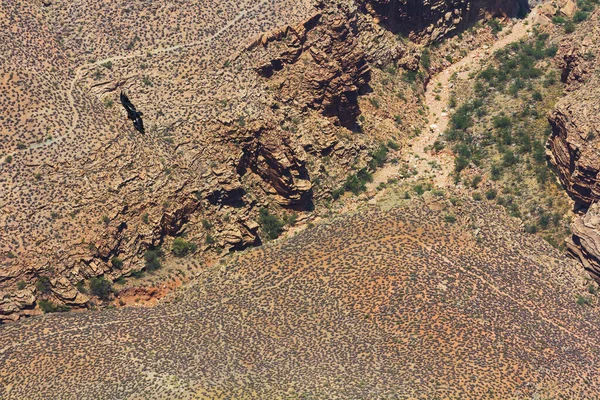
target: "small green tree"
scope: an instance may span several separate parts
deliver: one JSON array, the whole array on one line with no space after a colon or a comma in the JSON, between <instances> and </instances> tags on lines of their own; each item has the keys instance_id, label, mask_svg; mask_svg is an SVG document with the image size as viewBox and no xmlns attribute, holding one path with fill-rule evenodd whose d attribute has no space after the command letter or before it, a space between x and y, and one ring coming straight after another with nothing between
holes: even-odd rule
<instances>
[{"instance_id":1,"label":"small green tree","mask_svg":"<svg viewBox=\"0 0 600 400\"><path fill-rule=\"evenodd\" d=\"M40 276L36 282L35 287L37 292L44 294L49 293L51 289L51 285L50 280L47 276Z\"/></svg>"},{"instance_id":2,"label":"small green tree","mask_svg":"<svg viewBox=\"0 0 600 400\"><path fill-rule=\"evenodd\" d=\"M159 258L162 254L162 253L159 249L155 249L153 250L147 250L144 254L145 264L145 268L149 271L154 271L160 269L162 266Z\"/></svg>"},{"instance_id":3,"label":"small green tree","mask_svg":"<svg viewBox=\"0 0 600 400\"><path fill-rule=\"evenodd\" d=\"M115 256L115 257L112 258L111 263L113 267L113 268L121 270L123 266L123 260L120 258Z\"/></svg>"},{"instance_id":4,"label":"small green tree","mask_svg":"<svg viewBox=\"0 0 600 400\"><path fill-rule=\"evenodd\" d=\"M181 238L175 238L172 246L172 250L173 254L177 257L183 257L191 252L195 252L197 248L196 244L188 242Z\"/></svg>"},{"instance_id":5,"label":"small green tree","mask_svg":"<svg viewBox=\"0 0 600 400\"><path fill-rule=\"evenodd\" d=\"M275 215L270 214L266 208L261 208L259 212L259 222L263 230L269 239L276 239L282 232L285 224Z\"/></svg>"},{"instance_id":6,"label":"small green tree","mask_svg":"<svg viewBox=\"0 0 600 400\"><path fill-rule=\"evenodd\" d=\"M92 295L96 296L102 300L108 300L113 292L111 283L103 277L92 277L89 284L90 290Z\"/></svg>"}]
</instances>

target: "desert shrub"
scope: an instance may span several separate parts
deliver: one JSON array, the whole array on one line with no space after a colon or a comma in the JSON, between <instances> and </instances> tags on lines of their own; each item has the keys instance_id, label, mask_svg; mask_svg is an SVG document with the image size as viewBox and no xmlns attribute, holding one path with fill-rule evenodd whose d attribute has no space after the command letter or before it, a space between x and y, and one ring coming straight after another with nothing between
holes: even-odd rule
<instances>
[{"instance_id":1,"label":"desert shrub","mask_svg":"<svg viewBox=\"0 0 600 400\"><path fill-rule=\"evenodd\" d=\"M573 33L575 30L575 24L571 21L569 21L564 25L564 29L567 34Z\"/></svg>"},{"instance_id":2,"label":"desert shrub","mask_svg":"<svg viewBox=\"0 0 600 400\"><path fill-rule=\"evenodd\" d=\"M503 27L501 23L495 18L493 18L488 21L488 25L491 27L493 35L494 34L496 34L502 31Z\"/></svg>"},{"instance_id":3,"label":"desert shrub","mask_svg":"<svg viewBox=\"0 0 600 400\"><path fill-rule=\"evenodd\" d=\"M400 147L396 142L390 139L387 143L387 147L393 150L398 150Z\"/></svg>"},{"instance_id":4,"label":"desert shrub","mask_svg":"<svg viewBox=\"0 0 600 400\"><path fill-rule=\"evenodd\" d=\"M18 281L16 285L18 290L21 290L25 288L26 287L26 283L22 280L21 280L19 281Z\"/></svg>"},{"instance_id":5,"label":"desert shrub","mask_svg":"<svg viewBox=\"0 0 600 400\"><path fill-rule=\"evenodd\" d=\"M473 120L470 114L470 108L466 105L462 105L464 106L459 107L456 111L452 116L451 120L452 126L456 129L461 130L465 130L473 125Z\"/></svg>"},{"instance_id":6,"label":"desert shrub","mask_svg":"<svg viewBox=\"0 0 600 400\"><path fill-rule=\"evenodd\" d=\"M444 220L449 223L455 223L456 221L456 217L454 215L450 214L446 214L444 217Z\"/></svg>"},{"instance_id":7,"label":"desert shrub","mask_svg":"<svg viewBox=\"0 0 600 400\"><path fill-rule=\"evenodd\" d=\"M504 115L498 115L493 118L493 124L494 128L506 128L511 126L512 122L510 118Z\"/></svg>"},{"instance_id":8,"label":"desert shrub","mask_svg":"<svg viewBox=\"0 0 600 400\"><path fill-rule=\"evenodd\" d=\"M434 151L438 152L444 149L445 148L445 144L442 142L438 140L436 140L433 145L433 147Z\"/></svg>"},{"instance_id":9,"label":"desert shrub","mask_svg":"<svg viewBox=\"0 0 600 400\"><path fill-rule=\"evenodd\" d=\"M175 238L172 246L172 250L173 254L177 257L183 257L191 252L195 252L197 248L196 244L188 242L181 238Z\"/></svg>"},{"instance_id":10,"label":"desert shrub","mask_svg":"<svg viewBox=\"0 0 600 400\"><path fill-rule=\"evenodd\" d=\"M77 290L81 293L83 294L87 294L88 292L85 286L85 284L83 280L81 281L79 281L76 285Z\"/></svg>"},{"instance_id":11,"label":"desert shrub","mask_svg":"<svg viewBox=\"0 0 600 400\"><path fill-rule=\"evenodd\" d=\"M431 65L431 59L429 51L426 49L422 52L420 61L422 66L425 70L429 70L429 69Z\"/></svg>"},{"instance_id":12,"label":"desert shrub","mask_svg":"<svg viewBox=\"0 0 600 400\"><path fill-rule=\"evenodd\" d=\"M54 304L47 300L39 300L38 304L41 310L45 313L61 312L65 312L70 310L70 307L63 305L54 305Z\"/></svg>"},{"instance_id":13,"label":"desert shrub","mask_svg":"<svg viewBox=\"0 0 600 400\"><path fill-rule=\"evenodd\" d=\"M280 236L283 230L285 223L281 220L275 215L269 213L269 211L265 208L261 208L259 212L259 222L263 230L269 239L275 239Z\"/></svg>"},{"instance_id":14,"label":"desert shrub","mask_svg":"<svg viewBox=\"0 0 600 400\"><path fill-rule=\"evenodd\" d=\"M94 277L90 279L89 287L90 285L90 291L92 295L96 296L102 300L108 300L113 292L111 283L103 277Z\"/></svg>"},{"instance_id":15,"label":"desert shrub","mask_svg":"<svg viewBox=\"0 0 600 400\"><path fill-rule=\"evenodd\" d=\"M415 83L417 78L417 71L409 70L407 70L403 72L402 77L403 80L408 83Z\"/></svg>"},{"instance_id":16,"label":"desert shrub","mask_svg":"<svg viewBox=\"0 0 600 400\"><path fill-rule=\"evenodd\" d=\"M488 200L492 200L496 198L497 194L497 191L495 189L491 189L487 191L486 191L485 195Z\"/></svg>"},{"instance_id":17,"label":"desert shrub","mask_svg":"<svg viewBox=\"0 0 600 400\"><path fill-rule=\"evenodd\" d=\"M579 10L575 12L572 19L574 23L578 23L584 21L588 18L588 13L582 10Z\"/></svg>"},{"instance_id":18,"label":"desert shrub","mask_svg":"<svg viewBox=\"0 0 600 400\"><path fill-rule=\"evenodd\" d=\"M146 270L151 271L159 270L162 266L160 260L161 255L162 257L162 251L159 249L148 249L144 254L145 266Z\"/></svg>"},{"instance_id":19,"label":"desert shrub","mask_svg":"<svg viewBox=\"0 0 600 400\"><path fill-rule=\"evenodd\" d=\"M120 258L115 256L111 259L111 263L113 267L113 268L121 270L123 266L123 260Z\"/></svg>"},{"instance_id":20,"label":"desert shrub","mask_svg":"<svg viewBox=\"0 0 600 400\"><path fill-rule=\"evenodd\" d=\"M291 226L293 226L295 225L297 221L298 216L295 212L290 215L285 215L283 219L285 223Z\"/></svg>"},{"instance_id":21,"label":"desert shrub","mask_svg":"<svg viewBox=\"0 0 600 400\"><path fill-rule=\"evenodd\" d=\"M577 295L577 304L580 306L588 305L591 304L591 298L587 296L579 295Z\"/></svg>"},{"instance_id":22,"label":"desert shrub","mask_svg":"<svg viewBox=\"0 0 600 400\"><path fill-rule=\"evenodd\" d=\"M336 200L343 195L345 191L343 187L335 189L333 189L331 194L333 199Z\"/></svg>"},{"instance_id":23,"label":"desert shrub","mask_svg":"<svg viewBox=\"0 0 600 400\"><path fill-rule=\"evenodd\" d=\"M373 159L369 162L369 166L371 170L375 170L377 167L381 167L385 162L387 158L388 149L385 144L381 143L376 150L370 152L369 154Z\"/></svg>"},{"instance_id":24,"label":"desert shrub","mask_svg":"<svg viewBox=\"0 0 600 400\"><path fill-rule=\"evenodd\" d=\"M535 234L537 231L537 226L534 224L529 224L525 225L525 231L530 234Z\"/></svg>"},{"instance_id":25,"label":"desert shrub","mask_svg":"<svg viewBox=\"0 0 600 400\"><path fill-rule=\"evenodd\" d=\"M40 276L37 280L35 284L36 291L40 292L41 293L46 293L50 292L51 288L51 286L50 279L46 276Z\"/></svg>"}]
</instances>

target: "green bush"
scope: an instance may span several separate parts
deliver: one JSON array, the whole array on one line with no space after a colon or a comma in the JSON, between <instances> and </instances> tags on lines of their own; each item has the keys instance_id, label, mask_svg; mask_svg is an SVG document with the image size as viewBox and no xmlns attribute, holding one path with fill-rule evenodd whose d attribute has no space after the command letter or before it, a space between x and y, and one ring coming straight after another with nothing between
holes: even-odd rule
<instances>
[{"instance_id":1,"label":"green bush","mask_svg":"<svg viewBox=\"0 0 600 400\"><path fill-rule=\"evenodd\" d=\"M383 166L387 158L388 149L384 143L379 145L378 149L369 153L372 159L369 163L370 169L374 171L377 167Z\"/></svg>"},{"instance_id":2,"label":"green bush","mask_svg":"<svg viewBox=\"0 0 600 400\"><path fill-rule=\"evenodd\" d=\"M450 214L446 214L444 217L444 220L448 223L455 223L456 221L456 217L454 215Z\"/></svg>"},{"instance_id":3,"label":"green bush","mask_svg":"<svg viewBox=\"0 0 600 400\"><path fill-rule=\"evenodd\" d=\"M103 277L94 277L90 279L89 287L90 285L90 291L92 295L96 296L102 300L108 300L113 292L111 283Z\"/></svg>"},{"instance_id":4,"label":"green bush","mask_svg":"<svg viewBox=\"0 0 600 400\"><path fill-rule=\"evenodd\" d=\"M70 307L63 305L54 305L54 304L47 300L39 300L38 304L41 310L45 313L61 312L65 312L70 310Z\"/></svg>"},{"instance_id":5,"label":"green bush","mask_svg":"<svg viewBox=\"0 0 600 400\"><path fill-rule=\"evenodd\" d=\"M418 184L414 186L413 189L417 195L421 196L422 195L425 193L425 190L421 184Z\"/></svg>"},{"instance_id":6,"label":"green bush","mask_svg":"<svg viewBox=\"0 0 600 400\"><path fill-rule=\"evenodd\" d=\"M403 80L408 83L415 83L417 78L417 71L409 70L403 72L402 77Z\"/></svg>"},{"instance_id":7,"label":"green bush","mask_svg":"<svg viewBox=\"0 0 600 400\"><path fill-rule=\"evenodd\" d=\"M285 223L281 220L275 215L270 214L266 208L261 208L259 212L259 222L263 230L269 239L273 240L280 236L283 230Z\"/></svg>"},{"instance_id":8,"label":"green bush","mask_svg":"<svg viewBox=\"0 0 600 400\"><path fill-rule=\"evenodd\" d=\"M491 200L495 199L497 195L497 191L494 189L489 189L485 194L485 195L488 200Z\"/></svg>"},{"instance_id":9,"label":"green bush","mask_svg":"<svg viewBox=\"0 0 600 400\"><path fill-rule=\"evenodd\" d=\"M197 248L196 244L188 242L181 238L175 238L172 246L172 250L173 254L177 257L183 257L190 253L195 252Z\"/></svg>"},{"instance_id":10,"label":"green bush","mask_svg":"<svg viewBox=\"0 0 600 400\"><path fill-rule=\"evenodd\" d=\"M88 292L85 286L85 284L83 280L81 281L79 281L76 285L77 290L81 293L83 294L87 294Z\"/></svg>"},{"instance_id":11,"label":"green bush","mask_svg":"<svg viewBox=\"0 0 600 400\"><path fill-rule=\"evenodd\" d=\"M43 294L48 293L49 293L51 289L51 285L50 280L47 276L40 276L36 282L35 285L36 291Z\"/></svg>"},{"instance_id":12,"label":"green bush","mask_svg":"<svg viewBox=\"0 0 600 400\"><path fill-rule=\"evenodd\" d=\"M431 65L431 59L429 51L426 49L424 49L421 55L421 57L420 61L422 66L425 70L429 70Z\"/></svg>"},{"instance_id":13,"label":"green bush","mask_svg":"<svg viewBox=\"0 0 600 400\"><path fill-rule=\"evenodd\" d=\"M16 285L18 290L21 290L25 288L26 287L26 283L22 280L21 280L19 281L18 281Z\"/></svg>"},{"instance_id":14,"label":"green bush","mask_svg":"<svg viewBox=\"0 0 600 400\"><path fill-rule=\"evenodd\" d=\"M575 25L571 20L564 25L565 32L568 34L573 33L575 30Z\"/></svg>"},{"instance_id":15,"label":"green bush","mask_svg":"<svg viewBox=\"0 0 600 400\"><path fill-rule=\"evenodd\" d=\"M115 256L115 257L112 258L111 263L113 267L113 268L121 270L123 266L123 260L120 258Z\"/></svg>"},{"instance_id":16,"label":"green bush","mask_svg":"<svg viewBox=\"0 0 600 400\"><path fill-rule=\"evenodd\" d=\"M579 10L575 12L572 19L574 23L578 23L584 21L588 18L588 13L584 11L580 10Z\"/></svg>"},{"instance_id":17,"label":"green bush","mask_svg":"<svg viewBox=\"0 0 600 400\"><path fill-rule=\"evenodd\" d=\"M162 266L160 260L161 255L162 257L162 251L159 249L149 249L144 253L145 265L146 270L151 271L159 270Z\"/></svg>"},{"instance_id":18,"label":"green bush","mask_svg":"<svg viewBox=\"0 0 600 400\"><path fill-rule=\"evenodd\" d=\"M493 35L494 34L496 34L502 31L503 27L501 23L495 18L493 18L488 21L488 25L491 27Z\"/></svg>"},{"instance_id":19,"label":"green bush","mask_svg":"<svg viewBox=\"0 0 600 400\"><path fill-rule=\"evenodd\" d=\"M331 194L333 199L336 200L344 194L345 190L343 187L340 188L332 190L332 192Z\"/></svg>"},{"instance_id":20,"label":"green bush","mask_svg":"<svg viewBox=\"0 0 600 400\"><path fill-rule=\"evenodd\" d=\"M387 147L388 147L393 150L398 150L400 147L396 142L390 139L387 143Z\"/></svg>"},{"instance_id":21,"label":"green bush","mask_svg":"<svg viewBox=\"0 0 600 400\"><path fill-rule=\"evenodd\" d=\"M577 295L577 304L580 306L588 305L591 304L591 298L581 295Z\"/></svg>"}]
</instances>

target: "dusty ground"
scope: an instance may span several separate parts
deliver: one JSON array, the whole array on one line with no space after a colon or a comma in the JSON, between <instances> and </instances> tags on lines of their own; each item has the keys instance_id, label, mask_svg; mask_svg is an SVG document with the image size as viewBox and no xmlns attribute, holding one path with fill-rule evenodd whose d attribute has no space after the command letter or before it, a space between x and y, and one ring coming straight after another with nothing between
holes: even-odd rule
<instances>
[{"instance_id":1,"label":"dusty ground","mask_svg":"<svg viewBox=\"0 0 600 400\"><path fill-rule=\"evenodd\" d=\"M5 399L38 398L223 398L230 395L239 398L327 397L332 398L392 398L396 395L418 398L448 397L475 398L554 398L560 394L569 398L588 398L598 391L597 346L598 306L578 306L576 297L587 285L583 271L535 236L523 236L500 210L481 203L465 203L454 208L446 199L427 198L407 207L386 211L372 210L326 222L289 240L246 252L236 263L218 265L202 274L197 284L180 293L171 303L151 308L128 308L91 313L46 316L1 328L0 333L0 396ZM458 218L456 223L444 222L450 214Z\"/></svg>"}]
</instances>

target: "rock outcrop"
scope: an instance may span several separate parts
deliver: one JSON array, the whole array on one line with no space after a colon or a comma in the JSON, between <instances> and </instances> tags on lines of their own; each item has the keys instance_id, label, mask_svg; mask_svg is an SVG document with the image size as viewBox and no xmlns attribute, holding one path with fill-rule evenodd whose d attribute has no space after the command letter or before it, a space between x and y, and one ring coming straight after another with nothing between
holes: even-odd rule
<instances>
[{"instance_id":1,"label":"rock outcrop","mask_svg":"<svg viewBox=\"0 0 600 400\"><path fill-rule=\"evenodd\" d=\"M242 140L242 154L237 166L238 175L244 176L249 170L261 177L264 183L263 187L266 192L275 196L276 200L280 206L305 208L311 201L312 187L302 149L296 148L289 133L270 125L251 128L238 133L237 137Z\"/></svg>"},{"instance_id":2,"label":"rock outcrop","mask_svg":"<svg viewBox=\"0 0 600 400\"><path fill-rule=\"evenodd\" d=\"M577 257L597 281L600 281L600 203L595 203L589 209L585 215L577 217L571 225L572 236L566 239L567 246L571 253Z\"/></svg>"},{"instance_id":3,"label":"rock outcrop","mask_svg":"<svg viewBox=\"0 0 600 400\"><path fill-rule=\"evenodd\" d=\"M249 50L263 45L264 50L258 50L259 59L255 68L260 75L280 83L278 99L284 103L294 102L313 109L319 110L326 116L336 117L342 126L353 128L360 112L357 99L360 91L365 88L370 79L370 69L365 53L359 44L356 10L347 6L337 9L321 3L322 10L304 22L295 26L289 26L271 33L262 35L250 45ZM288 69L287 73L278 74L284 67Z\"/></svg>"},{"instance_id":4,"label":"rock outcrop","mask_svg":"<svg viewBox=\"0 0 600 400\"><path fill-rule=\"evenodd\" d=\"M566 240L569 250L578 258L596 279L600 282L600 211L599 206L600 194L600 105L597 101L600 97L600 80L597 60L600 55L600 47L595 39L600 33L600 23L597 13L566 40L562 42L556 57L559 66L562 70L561 76L568 94L560 100L548 117L552 128L552 133L547 144L547 153L549 160L555 167L559 178L567 192L575 201L584 214L576 217L571 226L572 236Z\"/></svg>"},{"instance_id":5,"label":"rock outcrop","mask_svg":"<svg viewBox=\"0 0 600 400\"><path fill-rule=\"evenodd\" d=\"M587 206L600 199L599 173L600 169L600 152L598 148L600 141L600 105L598 101L600 94L600 79L594 71L599 70L596 60L600 55L600 48L592 38L597 36L588 34L590 30L582 29L574 36L562 42L556 57L559 66L562 70L562 79L566 84L567 96L560 100L549 116L549 121L552 127L552 133L547 145L550 162L556 167L560 179L570 196L582 205ZM590 24L590 29L594 32L600 32L596 16Z\"/></svg>"},{"instance_id":6,"label":"rock outcrop","mask_svg":"<svg viewBox=\"0 0 600 400\"><path fill-rule=\"evenodd\" d=\"M435 0L428 2L417 0L358 0L359 4L367 11L376 16L388 27L394 31L408 35L413 39L426 42L438 40L453 34L467 27L469 23L486 17L497 16L509 17L516 16L520 10L525 10L529 7L526 1L506 0Z\"/></svg>"}]
</instances>

